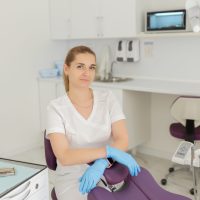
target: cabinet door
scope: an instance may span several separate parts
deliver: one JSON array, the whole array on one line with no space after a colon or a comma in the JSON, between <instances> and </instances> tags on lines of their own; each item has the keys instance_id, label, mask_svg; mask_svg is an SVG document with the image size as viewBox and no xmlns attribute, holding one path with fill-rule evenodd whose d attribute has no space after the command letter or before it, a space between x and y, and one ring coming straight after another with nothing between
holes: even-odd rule
<instances>
[{"instance_id":1,"label":"cabinet door","mask_svg":"<svg viewBox=\"0 0 200 200\"><path fill-rule=\"evenodd\" d=\"M50 0L50 25L51 37L54 39L67 39L71 37L71 3L70 5L71 0Z\"/></svg>"},{"instance_id":2,"label":"cabinet door","mask_svg":"<svg viewBox=\"0 0 200 200\"><path fill-rule=\"evenodd\" d=\"M98 19L99 21L98 14L98 5L97 7L98 1L96 0L72 0L71 3L72 8L71 12L72 28L72 38L95 38L97 37L98 27Z\"/></svg>"},{"instance_id":3,"label":"cabinet door","mask_svg":"<svg viewBox=\"0 0 200 200\"><path fill-rule=\"evenodd\" d=\"M136 34L136 4L135 0L100 0L101 4L100 8L101 8L100 14L101 16L101 25L103 34L102 37L106 37L110 38L117 37L134 37Z\"/></svg>"}]
</instances>

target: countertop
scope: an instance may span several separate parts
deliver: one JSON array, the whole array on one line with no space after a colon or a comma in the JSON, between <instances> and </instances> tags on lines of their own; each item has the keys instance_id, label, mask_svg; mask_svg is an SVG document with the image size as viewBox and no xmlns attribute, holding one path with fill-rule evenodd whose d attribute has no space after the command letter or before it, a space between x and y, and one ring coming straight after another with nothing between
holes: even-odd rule
<instances>
[{"instance_id":1,"label":"countertop","mask_svg":"<svg viewBox=\"0 0 200 200\"><path fill-rule=\"evenodd\" d=\"M91 86L102 87L113 88L125 90L130 90L134 91L147 92L155 93L168 94L183 95L196 96L200 96L200 81L190 81L170 80L163 80L148 78L134 78L136 79L120 82L102 82L94 81ZM39 81L54 81L55 83L59 83L62 82L62 78L58 78L44 79L38 78Z\"/></svg>"}]
</instances>

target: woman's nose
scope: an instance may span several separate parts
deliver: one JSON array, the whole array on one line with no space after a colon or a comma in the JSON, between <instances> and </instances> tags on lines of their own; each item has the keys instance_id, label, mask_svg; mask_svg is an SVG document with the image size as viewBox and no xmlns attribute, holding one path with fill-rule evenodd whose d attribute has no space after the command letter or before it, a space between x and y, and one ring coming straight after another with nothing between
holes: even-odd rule
<instances>
[{"instance_id":1,"label":"woman's nose","mask_svg":"<svg viewBox=\"0 0 200 200\"><path fill-rule=\"evenodd\" d=\"M90 69L86 67L83 69L83 73L85 74L89 74L90 73Z\"/></svg>"}]
</instances>

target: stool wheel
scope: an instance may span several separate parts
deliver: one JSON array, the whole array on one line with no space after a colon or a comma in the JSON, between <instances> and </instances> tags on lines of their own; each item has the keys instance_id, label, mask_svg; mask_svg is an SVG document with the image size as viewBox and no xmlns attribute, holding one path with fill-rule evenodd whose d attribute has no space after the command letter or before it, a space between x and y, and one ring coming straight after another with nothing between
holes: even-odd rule
<instances>
[{"instance_id":1,"label":"stool wheel","mask_svg":"<svg viewBox=\"0 0 200 200\"><path fill-rule=\"evenodd\" d=\"M194 188L191 188L190 190L190 194L193 195L194 195ZM197 191L196 190L196 192L197 192Z\"/></svg>"},{"instance_id":2,"label":"stool wheel","mask_svg":"<svg viewBox=\"0 0 200 200\"><path fill-rule=\"evenodd\" d=\"M168 170L170 174L171 173L174 172L174 168L172 167L171 166Z\"/></svg>"},{"instance_id":3,"label":"stool wheel","mask_svg":"<svg viewBox=\"0 0 200 200\"><path fill-rule=\"evenodd\" d=\"M167 184L167 180L165 179L161 179L161 183L162 185L166 185Z\"/></svg>"}]
</instances>

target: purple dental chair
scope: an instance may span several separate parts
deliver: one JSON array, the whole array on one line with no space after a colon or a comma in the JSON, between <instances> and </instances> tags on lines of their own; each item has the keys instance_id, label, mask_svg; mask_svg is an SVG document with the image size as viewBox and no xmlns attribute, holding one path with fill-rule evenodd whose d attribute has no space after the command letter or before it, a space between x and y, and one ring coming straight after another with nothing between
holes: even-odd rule
<instances>
[{"instance_id":1,"label":"purple dental chair","mask_svg":"<svg viewBox=\"0 0 200 200\"><path fill-rule=\"evenodd\" d=\"M115 162L111 168L105 170L104 175L105 180L103 180L105 187L96 186L88 195L88 200L128 200L191 200L189 198L169 192L161 188L156 182L150 173L146 169L142 168L138 176L134 177L130 176L128 169L124 166L120 164ZM44 134L44 138L45 155L46 161L48 168L55 171L57 166L56 162L56 158L54 154L49 140L45 136L47 134ZM54 187L51 192L51 196L52 200L57 200L57 199Z\"/></svg>"}]
</instances>

